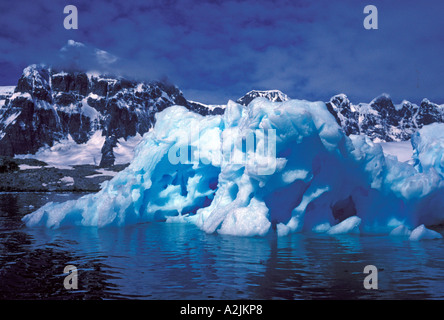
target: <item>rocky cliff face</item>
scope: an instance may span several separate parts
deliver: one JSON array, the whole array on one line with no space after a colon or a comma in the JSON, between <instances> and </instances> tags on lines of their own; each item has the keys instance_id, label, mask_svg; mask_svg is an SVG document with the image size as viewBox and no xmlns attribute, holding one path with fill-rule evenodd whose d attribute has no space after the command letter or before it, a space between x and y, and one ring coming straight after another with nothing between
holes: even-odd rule
<instances>
[{"instance_id":1,"label":"rocky cliff face","mask_svg":"<svg viewBox=\"0 0 444 320\"><path fill-rule=\"evenodd\" d=\"M328 109L347 135L354 134L363 134L369 136L373 141L378 142L404 141L409 140L412 134L425 125L437 122L444 122L444 105L438 105L426 99L422 100L419 106L408 101L403 101L401 104L395 105L389 96L384 94L374 99L369 103L352 104L345 94L339 94L332 97L326 104ZM244 106L257 97L264 97L272 101L285 101L290 99L287 95L277 90L269 91L251 91L236 101Z\"/></svg>"},{"instance_id":2,"label":"rocky cliff face","mask_svg":"<svg viewBox=\"0 0 444 320\"><path fill-rule=\"evenodd\" d=\"M289 100L289 97L285 94L278 90L252 90L236 101L238 103L242 105L247 105L253 100L258 97L263 97L273 102L283 102Z\"/></svg>"},{"instance_id":3,"label":"rocky cliff face","mask_svg":"<svg viewBox=\"0 0 444 320\"><path fill-rule=\"evenodd\" d=\"M408 101L404 101L396 106L387 94L382 95L376 98L369 103L360 103L354 106L345 95L341 94L333 97L327 102L327 106L347 135L352 134L364 134L370 137L374 141L379 142L404 141L409 140L412 134L425 125L437 122L444 122L444 106L433 103L426 99L422 100L419 106Z\"/></svg>"},{"instance_id":4,"label":"rocky cliff face","mask_svg":"<svg viewBox=\"0 0 444 320\"><path fill-rule=\"evenodd\" d=\"M189 103L176 86L161 82L136 82L127 79L81 72L67 72L56 70L40 65L33 65L26 68L18 82L13 94L3 97L4 101L0 109L0 155L13 156L19 154L32 154L45 145L51 147L54 143L70 136L77 144L86 143L99 129L106 138L102 150L101 164L105 166L114 163L113 149L116 145L117 139L122 138L126 139L137 134L143 135L154 125L156 113L174 104L184 106L195 112L206 115L218 112L201 106Z\"/></svg>"}]
</instances>

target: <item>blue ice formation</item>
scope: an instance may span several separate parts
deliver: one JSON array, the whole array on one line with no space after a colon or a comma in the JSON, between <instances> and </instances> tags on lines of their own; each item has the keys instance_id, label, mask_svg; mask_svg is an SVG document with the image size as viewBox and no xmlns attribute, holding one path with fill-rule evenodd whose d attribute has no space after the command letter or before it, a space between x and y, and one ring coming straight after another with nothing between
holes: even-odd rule
<instances>
[{"instance_id":1,"label":"blue ice formation","mask_svg":"<svg viewBox=\"0 0 444 320\"><path fill-rule=\"evenodd\" d=\"M49 203L22 219L29 226L41 225L52 228L70 225L94 226L123 225L146 221L163 220L169 222L193 223L206 232L245 236L262 236L274 230L281 236L294 232L306 231L330 234L357 233L381 233L408 237L414 235L413 240L438 236L425 227L444 222L444 124L435 124L422 128L412 138L414 165L400 162L393 156L385 155L380 145L374 143L364 136L345 136L324 103L293 100L282 102L271 102L263 98L256 98L246 108L229 100L224 114L204 117L179 106L173 106L157 114L156 124L153 130L145 134L142 141L137 147L132 163L112 179L104 184L101 192L84 196L80 199L61 203Z\"/></svg>"}]
</instances>

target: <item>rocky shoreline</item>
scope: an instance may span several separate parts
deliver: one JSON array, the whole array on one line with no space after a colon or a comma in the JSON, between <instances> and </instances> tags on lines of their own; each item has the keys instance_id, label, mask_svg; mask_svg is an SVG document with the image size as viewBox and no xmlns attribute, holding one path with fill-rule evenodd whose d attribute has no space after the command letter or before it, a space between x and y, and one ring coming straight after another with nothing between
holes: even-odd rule
<instances>
[{"instance_id":1,"label":"rocky shoreline","mask_svg":"<svg viewBox=\"0 0 444 320\"><path fill-rule=\"evenodd\" d=\"M112 179L114 175L125 168L129 164L109 166L105 168L93 165L80 165L66 166L66 168L60 168L52 167L44 162L34 159L17 159L9 157L0 157L0 192L96 192L100 190L102 182Z\"/></svg>"}]
</instances>

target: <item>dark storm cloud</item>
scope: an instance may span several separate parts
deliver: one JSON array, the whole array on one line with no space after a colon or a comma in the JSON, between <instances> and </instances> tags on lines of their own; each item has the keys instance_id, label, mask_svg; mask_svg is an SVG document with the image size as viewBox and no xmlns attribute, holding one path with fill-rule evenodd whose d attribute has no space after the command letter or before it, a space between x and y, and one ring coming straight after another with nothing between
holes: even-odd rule
<instances>
[{"instance_id":1,"label":"dark storm cloud","mask_svg":"<svg viewBox=\"0 0 444 320\"><path fill-rule=\"evenodd\" d=\"M370 2L357 0L341 1L201 1L191 0L163 1L141 0L119 1L37 1L24 0L1 4L0 35L0 84L14 84L22 68L29 64L43 62L50 64L77 58L82 63L93 63L90 58L61 57L60 49L71 39L85 44L88 49L99 48L119 58L112 66L116 72L144 79L168 78L179 86L190 99L211 103L224 103L229 99L235 99L251 89L280 89L293 98L325 100L335 93L345 92L355 101L367 101L384 92L389 94L396 100L407 99L417 102L426 96L443 104L444 94L441 77L444 72L442 57L444 53L444 23L441 16L444 11L444 5L435 1L371 1L379 9L379 30L364 30L362 23L364 18L363 9ZM65 30L63 26L63 7L68 4L76 5L79 11L79 30Z\"/></svg>"}]
</instances>

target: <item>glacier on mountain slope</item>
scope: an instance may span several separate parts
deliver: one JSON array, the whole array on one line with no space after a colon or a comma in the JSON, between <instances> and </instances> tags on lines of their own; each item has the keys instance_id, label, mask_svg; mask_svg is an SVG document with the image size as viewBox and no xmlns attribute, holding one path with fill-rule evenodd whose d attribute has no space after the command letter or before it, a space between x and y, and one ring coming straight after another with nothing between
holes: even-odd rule
<instances>
[{"instance_id":1,"label":"glacier on mountain slope","mask_svg":"<svg viewBox=\"0 0 444 320\"><path fill-rule=\"evenodd\" d=\"M19 154L14 157L18 159L36 159L45 162L48 166L63 169L70 169L75 165L85 165L90 164L99 165L102 155L101 151L106 138L103 134L102 130L98 130L91 135L89 140L81 144L75 142L71 135L64 139L55 143L52 147L47 146L41 147L35 154ZM143 138L138 132L135 136L129 137L125 140L124 138L119 138L114 149L115 160L114 164L126 164L130 162L134 156L134 148Z\"/></svg>"},{"instance_id":2,"label":"glacier on mountain slope","mask_svg":"<svg viewBox=\"0 0 444 320\"><path fill-rule=\"evenodd\" d=\"M280 236L299 231L311 231L329 234L358 233L382 233L409 237L418 226L438 224L444 222L444 188L443 169L444 139L437 133L444 130L444 124L427 126L416 133L412 139L414 165L400 162L394 157L384 154L382 148L365 136L345 135L324 103L293 100L282 102L271 102L264 98L256 98L246 107L230 101L224 114L204 117L179 106L172 106L159 113L153 130L145 134L135 150L135 157L130 165L105 184L100 192L62 203L49 203L22 219L29 226L41 225L52 228L70 225L97 226L119 225L158 220L193 223L206 232L246 236L265 235L275 229ZM414 239L430 238L429 230L424 226ZM252 149L248 142L252 133L254 143ZM276 145L269 145L270 137L275 137ZM404 232L391 232L397 228Z\"/></svg>"}]
</instances>

